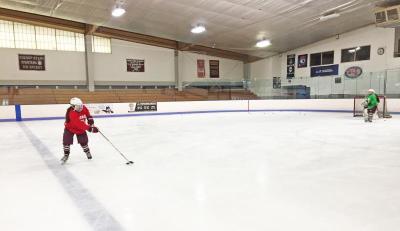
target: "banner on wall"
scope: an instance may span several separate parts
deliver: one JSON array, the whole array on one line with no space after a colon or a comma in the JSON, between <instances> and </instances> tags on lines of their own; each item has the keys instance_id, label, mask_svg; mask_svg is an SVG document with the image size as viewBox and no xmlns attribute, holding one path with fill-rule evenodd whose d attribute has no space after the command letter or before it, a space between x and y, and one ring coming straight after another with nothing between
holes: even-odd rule
<instances>
[{"instance_id":1,"label":"banner on wall","mask_svg":"<svg viewBox=\"0 0 400 231\"><path fill-rule=\"evenodd\" d=\"M145 72L145 60L137 59L126 59L127 63L127 72Z\"/></svg>"},{"instance_id":2,"label":"banner on wall","mask_svg":"<svg viewBox=\"0 0 400 231\"><path fill-rule=\"evenodd\" d=\"M281 78L279 77L273 77L273 89L280 89L281 87Z\"/></svg>"},{"instance_id":3,"label":"banner on wall","mask_svg":"<svg viewBox=\"0 0 400 231\"><path fill-rule=\"evenodd\" d=\"M197 77L200 78L204 78L205 76L205 60L199 60L198 58L197 63Z\"/></svg>"},{"instance_id":4,"label":"banner on wall","mask_svg":"<svg viewBox=\"0 0 400 231\"><path fill-rule=\"evenodd\" d=\"M44 55L40 55L22 54L18 54L19 64L19 70L28 70L41 71L45 71L45 57Z\"/></svg>"},{"instance_id":5,"label":"banner on wall","mask_svg":"<svg viewBox=\"0 0 400 231\"><path fill-rule=\"evenodd\" d=\"M128 105L129 107L128 113L140 112L153 111L157 111L157 102L142 103L138 102L139 103L131 103Z\"/></svg>"},{"instance_id":6,"label":"banner on wall","mask_svg":"<svg viewBox=\"0 0 400 231\"><path fill-rule=\"evenodd\" d=\"M295 54L290 54L292 55L287 55L287 77L288 79L296 77L295 76Z\"/></svg>"},{"instance_id":7,"label":"banner on wall","mask_svg":"<svg viewBox=\"0 0 400 231\"><path fill-rule=\"evenodd\" d=\"M338 74L339 65L337 64L335 65L324 66L312 67L311 70L311 77L326 76L337 76Z\"/></svg>"},{"instance_id":8,"label":"banner on wall","mask_svg":"<svg viewBox=\"0 0 400 231\"><path fill-rule=\"evenodd\" d=\"M210 70L210 78L219 78L219 60L209 60Z\"/></svg>"},{"instance_id":9,"label":"banner on wall","mask_svg":"<svg viewBox=\"0 0 400 231\"><path fill-rule=\"evenodd\" d=\"M303 54L305 55L299 55L298 58L298 68L303 68L307 67L308 63L308 54Z\"/></svg>"}]
</instances>

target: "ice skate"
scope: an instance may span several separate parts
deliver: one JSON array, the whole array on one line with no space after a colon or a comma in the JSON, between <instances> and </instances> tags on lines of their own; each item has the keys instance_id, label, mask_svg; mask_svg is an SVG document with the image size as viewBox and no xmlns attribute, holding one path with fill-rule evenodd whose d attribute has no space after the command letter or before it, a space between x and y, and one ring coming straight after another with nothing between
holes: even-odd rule
<instances>
[{"instance_id":1,"label":"ice skate","mask_svg":"<svg viewBox=\"0 0 400 231\"><path fill-rule=\"evenodd\" d=\"M64 155L61 160L61 164L64 165L67 161L69 157L69 155Z\"/></svg>"},{"instance_id":2,"label":"ice skate","mask_svg":"<svg viewBox=\"0 0 400 231\"><path fill-rule=\"evenodd\" d=\"M90 152L86 152L86 155L89 160L92 159L92 156Z\"/></svg>"}]
</instances>

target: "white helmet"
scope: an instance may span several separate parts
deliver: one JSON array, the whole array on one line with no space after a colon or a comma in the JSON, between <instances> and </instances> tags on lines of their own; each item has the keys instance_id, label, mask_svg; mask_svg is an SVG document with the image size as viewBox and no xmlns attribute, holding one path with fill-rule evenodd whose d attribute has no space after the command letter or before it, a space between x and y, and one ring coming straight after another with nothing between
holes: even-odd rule
<instances>
[{"instance_id":1,"label":"white helmet","mask_svg":"<svg viewBox=\"0 0 400 231\"><path fill-rule=\"evenodd\" d=\"M368 92L371 93L375 93L375 90L373 89L369 89Z\"/></svg>"},{"instance_id":2,"label":"white helmet","mask_svg":"<svg viewBox=\"0 0 400 231\"><path fill-rule=\"evenodd\" d=\"M70 103L70 105L74 107L75 111L80 111L78 112L82 111L83 107L83 102L81 101L82 100L76 97L73 98L71 98Z\"/></svg>"}]
</instances>

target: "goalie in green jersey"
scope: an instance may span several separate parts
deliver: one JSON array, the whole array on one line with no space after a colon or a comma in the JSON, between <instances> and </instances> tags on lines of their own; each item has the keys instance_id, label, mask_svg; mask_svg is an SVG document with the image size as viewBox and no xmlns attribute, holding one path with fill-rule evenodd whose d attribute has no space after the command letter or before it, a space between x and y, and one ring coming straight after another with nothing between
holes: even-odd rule
<instances>
[{"instance_id":1,"label":"goalie in green jersey","mask_svg":"<svg viewBox=\"0 0 400 231\"><path fill-rule=\"evenodd\" d=\"M379 98L377 94L375 93L374 89L369 89L368 91L368 95L366 96L364 106L367 111L367 115L364 116L365 120L365 122L372 122L373 116L377 109L379 102Z\"/></svg>"}]
</instances>

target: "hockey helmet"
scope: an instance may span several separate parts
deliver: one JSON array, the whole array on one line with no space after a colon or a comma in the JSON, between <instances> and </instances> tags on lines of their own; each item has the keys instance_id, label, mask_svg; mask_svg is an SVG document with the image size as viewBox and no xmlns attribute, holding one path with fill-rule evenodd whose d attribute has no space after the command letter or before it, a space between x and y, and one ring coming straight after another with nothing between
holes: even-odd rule
<instances>
[{"instance_id":1,"label":"hockey helmet","mask_svg":"<svg viewBox=\"0 0 400 231\"><path fill-rule=\"evenodd\" d=\"M83 108L83 104L82 100L76 97L73 98L71 98L70 103L70 104L74 109L74 110L79 112L82 111Z\"/></svg>"}]
</instances>

